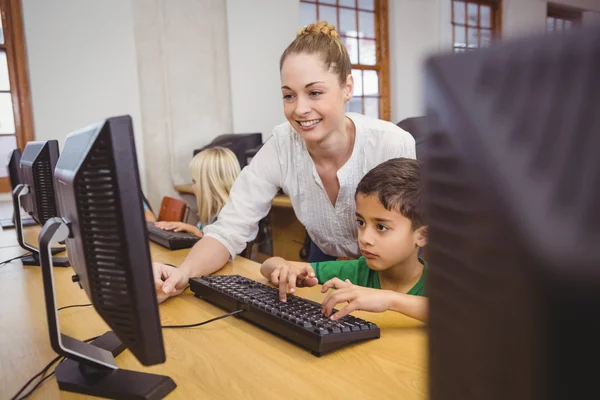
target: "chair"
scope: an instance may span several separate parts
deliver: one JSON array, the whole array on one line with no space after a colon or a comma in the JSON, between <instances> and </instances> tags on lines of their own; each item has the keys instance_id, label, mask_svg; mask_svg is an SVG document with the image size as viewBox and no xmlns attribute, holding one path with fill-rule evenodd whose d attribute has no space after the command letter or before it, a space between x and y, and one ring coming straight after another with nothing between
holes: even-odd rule
<instances>
[{"instance_id":1,"label":"chair","mask_svg":"<svg viewBox=\"0 0 600 400\"><path fill-rule=\"evenodd\" d=\"M397 123L399 127L407 132L412 135L415 140L416 146L416 151L417 159L422 159L423 157L424 146L422 146L425 140L427 127L427 122L426 117L422 116L420 117L415 117L407 118Z\"/></svg>"},{"instance_id":2,"label":"chair","mask_svg":"<svg viewBox=\"0 0 600 400\"><path fill-rule=\"evenodd\" d=\"M165 196L162 200L160 209L157 221L184 221L187 219L187 215L189 211L187 204L184 201L170 197Z\"/></svg>"},{"instance_id":3,"label":"chair","mask_svg":"<svg viewBox=\"0 0 600 400\"><path fill-rule=\"evenodd\" d=\"M237 157L241 168L244 168L247 164L247 158L246 151L252 149L259 148L262 144L262 133L249 133L247 134L226 134L216 137L211 143L199 149L193 151L194 156L198 153L206 149L213 147L224 147L230 149Z\"/></svg>"}]
</instances>

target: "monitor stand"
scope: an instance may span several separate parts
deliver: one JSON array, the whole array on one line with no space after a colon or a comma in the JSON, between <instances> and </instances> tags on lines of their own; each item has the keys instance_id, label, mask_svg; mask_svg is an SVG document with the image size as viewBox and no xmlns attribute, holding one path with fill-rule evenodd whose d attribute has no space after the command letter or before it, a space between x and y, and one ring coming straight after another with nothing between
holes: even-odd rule
<instances>
[{"instance_id":1,"label":"monitor stand","mask_svg":"<svg viewBox=\"0 0 600 400\"><path fill-rule=\"evenodd\" d=\"M70 230L69 226L60 218L51 218L45 224L40 234L39 244L46 309L51 346L57 353L66 359L55 368L57 382L60 390L89 395L117 399L132 399L155 400L162 399L177 387L175 383L169 376L159 375L121 369L116 365L114 357L121 353L125 347L119 338L112 332L107 332L90 344L75 339L61 333L56 305L52 258L50 254L50 244L56 240L61 241L68 237Z\"/></svg>"},{"instance_id":2,"label":"monitor stand","mask_svg":"<svg viewBox=\"0 0 600 400\"><path fill-rule=\"evenodd\" d=\"M13 216L12 218L8 218L0 219L0 226L4 229L11 229L16 227L15 217ZM33 226L37 225L37 223L34 219L30 217L25 217L27 218L21 218L24 227Z\"/></svg>"},{"instance_id":3,"label":"monitor stand","mask_svg":"<svg viewBox=\"0 0 600 400\"><path fill-rule=\"evenodd\" d=\"M22 248L31 252L33 254L21 258L23 265L32 266L41 266L39 253L38 249L29 245L24 241L23 222L20 212L21 206L21 197L29 192L29 186L19 183L13 192L13 202L14 210L13 215L15 219L15 224L18 242ZM64 257L52 257L53 264L58 267L71 267L68 258ZM50 250L52 255L62 252L65 248L54 248Z\"/></svg>"}]
</instances>

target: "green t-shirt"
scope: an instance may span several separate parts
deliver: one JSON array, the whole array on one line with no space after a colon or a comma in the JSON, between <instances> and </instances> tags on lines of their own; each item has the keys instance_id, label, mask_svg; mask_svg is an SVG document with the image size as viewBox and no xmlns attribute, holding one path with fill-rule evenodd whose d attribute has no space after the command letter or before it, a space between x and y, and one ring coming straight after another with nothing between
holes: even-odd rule
<instances>
[{"instance_id":1,"label":"green t-shirt","mask_svg":"<svg viewBox=\"0 0 600 400\"><path fill-rule=\"evenodd\" d=\"M324 262L311 263L320 284L321 284L335 277L344 280L348 279L353 284L360 286L379 289L381 288L377 271L370 269L364 257L355 260L330 261ZM425 296L425 283L428 265L425 260L418 258L423 266L423 274L419 280L406 294L420 296Z\"/></svg>"}]
</instances>

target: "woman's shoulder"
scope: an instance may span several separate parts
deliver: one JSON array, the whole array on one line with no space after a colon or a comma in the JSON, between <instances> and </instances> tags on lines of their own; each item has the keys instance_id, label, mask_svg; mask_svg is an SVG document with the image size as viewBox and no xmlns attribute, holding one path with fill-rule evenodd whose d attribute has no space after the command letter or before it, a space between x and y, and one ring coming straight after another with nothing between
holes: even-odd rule
<instances>
[{"instance_id":1,"label":"woman's shoulder","mask_svg":"<svg viewBox=\"0 0 600 400\"><path fill-rule=\"evenodd\" d=\"M383 142L390 144L396 143L401 144L412 143L414 147L414 138L407 132L391 122L355 113L347 113L348 117L354 122L358 133L366 136L369 142L376 144Z\"/></svg>"}]
</instances>

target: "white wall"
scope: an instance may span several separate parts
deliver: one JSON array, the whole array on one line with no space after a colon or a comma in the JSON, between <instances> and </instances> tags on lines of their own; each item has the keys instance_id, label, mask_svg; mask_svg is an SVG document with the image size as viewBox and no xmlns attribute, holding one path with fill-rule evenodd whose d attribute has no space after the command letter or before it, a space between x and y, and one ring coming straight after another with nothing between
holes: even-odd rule
<instances>
[{"instance_id":1,"label":"white wall","mask_svg":"<svg viewBox=\"0 0 600 400\"><path fill-rule=\"evenodd\" d=\"M233 133L261 132L264 140L271 135L273 127L285 121L281 97L279 65L279 59L284 50L294 40L296 31L300 28L299 7L299 0L227 0L227 15L229 62L233 123Z\"/></svg>"},{"instance_id":2,"label":"white wall","mask_svg":"<svg viewBox=\"0 0 600 400\"><path fill-rule=\"evenodd\" d=\"M190 182L188 166L193 150L210 142L215 136L232 131L232 120L227 45L227 30L226 5L224 0L132 0L134 15L134 26L141 94L142 114L144 125L144 149L147 161L147 196L154 209L158 210L162 196L178 197L172 186Z\"/></svg>"},{"instance_id":3,"label":"white wall","mask_svg":"<svg viewBox=\"0 0 600 400\"><path fill-rule=\"evenodd\" d=\"M33 112L35 138L39 140L59 139L62 145L68 133L110 116L126 114L132 115L142 181L144 185L144 154L141 140L143 129L141 121L138 80L133 28L133 19L130 1L116 0L95 1L91 0L22 0L23 15Z\"/></svg>"},{"instance_id":4,"label":"white wall","mask_svg":"<svg viewBox=\"0 0 600 400\"><path fill-rule=\"evenodd\" d=\"M422 98L422 65L427 55L438 51L442 48L443 38L442 26L440 22L443 11L439 0L423 0L419 1L407 0L393 0L389 3L389 28L391 119L395 123L405 118L423 115Z\"/></svg>"}]
</instances>

